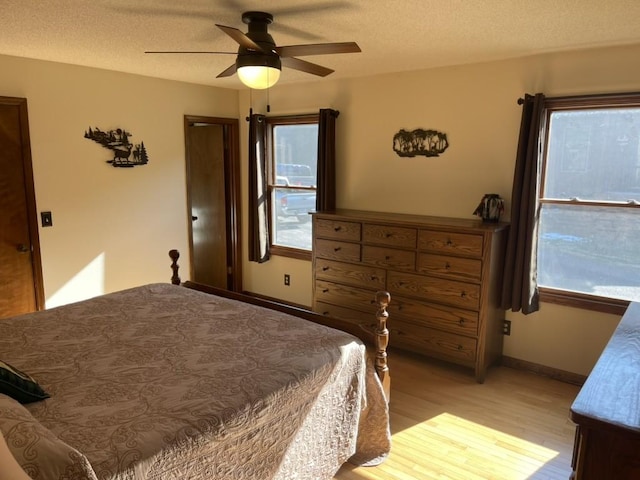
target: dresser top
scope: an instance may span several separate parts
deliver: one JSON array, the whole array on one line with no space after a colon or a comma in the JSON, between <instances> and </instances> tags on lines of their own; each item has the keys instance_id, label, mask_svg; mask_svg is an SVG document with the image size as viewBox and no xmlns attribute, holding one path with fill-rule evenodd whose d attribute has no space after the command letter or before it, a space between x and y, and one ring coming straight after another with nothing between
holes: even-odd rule
<instances>
[{"instance_id":1,"label":"dresser top","mask_svg":"<svg viewBox=\"0 0 640 480\"><path fill-rule=\"evenodd\" d=\"M579 393L571 408L571 417L574 422L581 424L585 423L619 427L628 430L640 432L640 303L631 303L618 326Z\"/></svg>"},{"instance_id":2,"label":"dresser top","mask_svg":"<svg viewBox=\"0 0 640 480\"><path fill-rule=\"evenodd\" d=\"M381 223L393 224L412 225L419 227L431 226L436 227L471 228L477 230L492 232L499 231L508 228L509 224L506 222L484 222L480 219L470 219L447 217L430 216L406 214L387 212L380 212L346 209L337 209L333 211L319 212L311 214L320 218L329 217L336 220L353 221L373 221Z\"/></svg>"}]
</instances>

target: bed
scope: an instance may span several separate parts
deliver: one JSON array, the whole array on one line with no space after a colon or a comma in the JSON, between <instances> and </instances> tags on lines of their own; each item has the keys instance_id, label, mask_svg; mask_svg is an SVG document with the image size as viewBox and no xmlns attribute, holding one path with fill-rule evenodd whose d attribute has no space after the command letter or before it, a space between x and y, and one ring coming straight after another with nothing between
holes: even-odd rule
<instances>
[{"instance_id":1,"label":"bed","mask_svg":"<svg viewBox=\"0 0 640 480\"><path fill-rule=\"evenodd\" d=\"M330 479L346 460L357 465L374 465L383 461L391 449L387 403L389 380L386 358L388 294L380 294L372 331L279 304L186 282L179 286L177 251L171 251L174 284L145 285L52 309L0 321L0 359L23 375L22 381L33 380L31 395L44 397L23 404L5 394L0 394L0 430L17 462L33 479ZM351 334L362 332L363 341Z\"/></svg>"}]
</instances>

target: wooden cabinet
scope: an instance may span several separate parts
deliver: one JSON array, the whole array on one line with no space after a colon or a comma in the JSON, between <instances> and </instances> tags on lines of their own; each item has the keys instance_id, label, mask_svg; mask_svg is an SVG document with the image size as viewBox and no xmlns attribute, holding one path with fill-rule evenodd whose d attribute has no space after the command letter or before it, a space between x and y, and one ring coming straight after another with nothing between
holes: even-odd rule
<instances>
[{"instance_id":1,"label":"wooden cabinet","mask_svg":"<svg viewBox=\"0 0 640 480\"><path fill-rule=\"evenodd\" d=\"M576 437L572 464L573 470L572 479L579 480L638 480L640 476L640 303L631 303L622 319L579 393L571 408L571 418L577 425Z\"/></svg>"},{"instance_id":2,"label":"wooden cabinet","mask_svg":"<svg viewBox=\"0 0 640 480\"><path fill-rule=\"evenodd\" d=\"M501 356L504 313L499 307L503 261L508 225L503 223L490 224L474 220L343 210L313 214L313 310L357 323L371 322L369 303L373 301L376 290L388 290L391 296L389 328L391 332L390 346L409 350L473 368L478 381L483 382L487 367Z\"/></svg>"}]
</instances>

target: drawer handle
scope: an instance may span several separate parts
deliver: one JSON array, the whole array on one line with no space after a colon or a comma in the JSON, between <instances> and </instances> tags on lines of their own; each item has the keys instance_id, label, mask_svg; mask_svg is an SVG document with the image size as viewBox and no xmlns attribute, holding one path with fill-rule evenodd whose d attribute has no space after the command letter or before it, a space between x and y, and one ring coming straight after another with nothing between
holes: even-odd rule
<instances>
[{"instance_id":1,"label":"drawer handle","mask_svg":"<svg viewBox=\"0 0 640 480\"><path fill-rule=\"evenodd\" d=\"M451 267L449 263L448 262L445 264L445 268L447 271L450 270Z\"/></svg>"},{"instance_id":2,"label":"drawer handle","mask_svg":"<svg viewBox=\"0 0 640 480\"><path fill-rule=\"evenodd\" d=\"M324 317L325 316L328 316L330 312L328 311L327 311L323 312Z\"/></svg>"},{"instance_id":3,"label":"drawer handle","mask_svg":"<svg viewBox=\"0 0 640 480\"><path fill-rule=\"evenodd\" d=\"M378 279L375 275L371 275L373 276L370 276L370 280L373 281L377 280Z\"/></svg>"},{"instance_id":4,"label":"drawer handle","mask_svg":"<svg viewBox=\"0 0 640 480\"><path fill-rule=\"evenodd\" d=\"M459 351L463 349L463 346L462 345L458 345L457 348Z\"/></svg>"},{"instance_id":5,"label":"drawer handle","mask_svg":"<svg viewBox=\"0 0 640 480\"><path fill-rule=\"evenodd\" d=\"M385 260L389 260L392 258L390 256L386 255L385 258Z\"/></svg>"},{"instance_id":6,"label":"drawer handle","mask_svg":"<svg viewBox=\"0 0 640 480\"><path fill-rule=\"evenodd\" d=\"M329 289L323 289L323 293L325 293L329 292Z\"/></svg>"},{"instance_id":7,"label":"drawer handle","mask_svg":"<svg viewBox=\"0 0 640 480\"><path fill-rule=\"evenodd\" d=\"M330 270L328 269L331 267L326 266L325 266L321 269L324 271Z\"/></svg>"},{"instance_id":8,"label":"drawer handle","mask_svg":"<svg viewBox=\"0 0 640 480\"><path fill-rule=\"evenodd\" d=\"M465 321L463 318L460 318L459 321L459 325L462 325L460 326L464 325Z\"/></svg>"},{"instance_id":9,"label":"drawer handle","mask_svg":"<svg viewBox=\"0 0 640 480\"><path fill-rule=\"evenodd\" d=\"M462 297L460 298L465 298L467 296L466 292L462 291L460 295Z\"/></svg>"},{"instance_id":10,"label":"drawer handle","mask_svg":"<svg viewBox=\"0 0 640 480\"><path fill-rule=\"evenodd\" d=\"M452 246L453 244L452 240L450 239L448 239L446 243L447 246Z\"/></svg>"},{"instance_id":11,"label":"drawer handle","mask_svg":"<svg viewBox=\"0 0 640 480\"><path fill-rule=\"evenodd\" d=\"M394 235L392 233L386 233L386 238L390 238Z\"/></svg>"},{"instance_id":12,"label":"drawer handle","mask_svg":"<svg viewBox=\"0 0 640 480\"><path fill-rule=\"evenodd\" d=\"M334 250L336 252L340 251L341 249L341 247L335 247Z\"/></svg>"},{"instance_id":13,"label":"drawer handle","mask_svg":"<svg viewBox=\"0 0 640 480\"><path fill-rule=\"evenodd\" d=\"M334 229L335 232L337 232L341 230L343 228L340 226L336 226Z\"/></svg>"}]
</instances>

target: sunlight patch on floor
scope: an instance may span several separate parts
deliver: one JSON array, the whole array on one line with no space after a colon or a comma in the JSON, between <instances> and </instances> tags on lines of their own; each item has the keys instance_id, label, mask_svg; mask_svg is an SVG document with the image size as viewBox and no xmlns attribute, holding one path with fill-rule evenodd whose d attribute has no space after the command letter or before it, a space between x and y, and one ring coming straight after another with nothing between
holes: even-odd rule
<instances>
[{"instance_id":1,"label":"sunlight patch on floor","mask_svg":"<svg viewBox=\"0 0 640 480\"><path fill-rule=\"evenodd\" d=\"M395 433L390 456L384 463L371 469L366 467L348 468L340 478L350 479L385 478L422 479L490 480L522 480L533 479L566 478L566 474L561 467L553 463L559 452L445 412L421 423Z\"/></svg>"},{"instance_id":2,"label":"sunlight patch on floor","mask_svg":"<svg viewBox=\"0 0 640 480\"><path fill-rule=\"evenodd\" d=\"M395 453L402 455L402 444L409 441L414 445L420 445L421 459L414 459L416 472L422 470L420 463L429 462L429 470L433 469L433 464L440 465L449 472L458 472L461 479L467 474L469 479L475 478L482 479L490 478L515 480L531 478L545 464L558 456L558 452L485 426L445 412L395 435L394 440Z\"/></svg>"}]
</instances>

